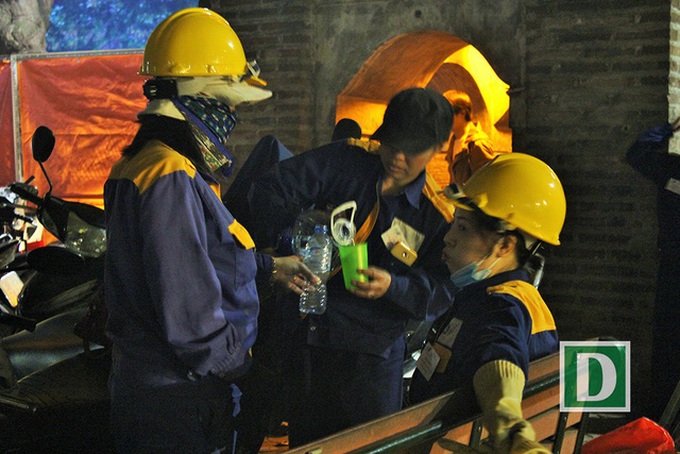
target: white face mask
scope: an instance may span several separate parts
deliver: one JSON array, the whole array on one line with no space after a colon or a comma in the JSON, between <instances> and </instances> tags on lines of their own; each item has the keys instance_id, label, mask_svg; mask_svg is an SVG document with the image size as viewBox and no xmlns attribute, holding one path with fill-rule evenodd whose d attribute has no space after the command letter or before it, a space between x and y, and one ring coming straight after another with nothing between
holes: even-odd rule
<instances>
[{"instance_id":1,"label":"white face mask","mask_svg":"<svg viewBox=\"0 0 680 454\"><path fill-rule=\"evenodd\" d=\"M480 260L469 264L451 274L450 277L451 282L459 289L461 289L469 285L483 280L489 277L492 269L501 258L497 258L488 268L483 269L479 269L480 264L489 257L490 254Z\"/></svg>"}]
</instances>

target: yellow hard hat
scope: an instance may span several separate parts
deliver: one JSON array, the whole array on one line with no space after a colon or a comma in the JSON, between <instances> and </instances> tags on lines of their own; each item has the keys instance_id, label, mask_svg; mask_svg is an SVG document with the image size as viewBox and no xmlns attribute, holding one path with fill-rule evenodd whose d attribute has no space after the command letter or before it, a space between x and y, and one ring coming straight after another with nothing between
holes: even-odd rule
<instances>
[{"instance_id":1,"label":"yellow hard hat","mask_svg":"<svg viewBox=\"0 0 680 454\"><path fill-rule=\"evenodd\" d=\"M472 175L457 193L447 188L445 193L457 207L469 210L477 208L487 215L504 221L509 230L517 229L539 240L554 245L560 245L559 236L566 217L566 201L563 188L557 176L551 168L538 158L522 153L506 153L499 155Z\"/></svg>"},{"instance_id":2,"label":"yellow hard hat","mask_svg":"<svg viewBox=\"0 0 680 454\"><path fill-rule=\"evenodd\" d=\"M186 8L171 15L158 25L151 34L145 46L143 62L139 72L140 75L162 77L232 76L237 82L248 76L254 76L255 82L260 82L256 75L257 68L256 64L247 62L240 39L226 20L218 14L206 8Z\"/></svg>"}]
</instances>

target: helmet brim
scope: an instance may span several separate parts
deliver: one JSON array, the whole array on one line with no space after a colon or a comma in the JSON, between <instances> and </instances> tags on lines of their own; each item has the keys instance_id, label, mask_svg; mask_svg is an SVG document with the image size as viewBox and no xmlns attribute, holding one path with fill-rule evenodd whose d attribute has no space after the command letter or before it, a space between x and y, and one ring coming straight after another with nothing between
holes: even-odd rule
<instances>
[{"instance_id":1,"label":"helmet brim","mask_svg":"<svg viewBox=\"0 0 680 454\"><path fill-rule=\"evenodd\" d=\"M245 81L226 85L222 90L222 96L228 100L228 105L235 106L242 104L253 104L268 99L274 94L269 90L256 86L255 86Z\"/></svg>"}]
</instances>

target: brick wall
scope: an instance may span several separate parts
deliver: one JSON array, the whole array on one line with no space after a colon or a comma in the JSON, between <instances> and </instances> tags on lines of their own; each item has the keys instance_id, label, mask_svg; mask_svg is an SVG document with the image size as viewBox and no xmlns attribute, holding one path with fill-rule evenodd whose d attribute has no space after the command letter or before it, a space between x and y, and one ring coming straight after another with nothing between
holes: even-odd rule
<instances>
[{"instance_id":1,"label":"brick wall","mask_svg":"<svg viewBox=\"0 0 680 454\"><path fill-rule=\"evenodd\" d=\"M671 0L670 43L670 58L669 85L669 119L673 120L680 117L680 1L676 0ZM680 146L677 140L671 144L671 151L680 152Z\"/></svg>"},{"instance_id":2,"label":"brick wall","mask_svg":"<svg viewBox=\"0 0 680 454\"><path fill-rule=\"evenodd\" d=\"M631 341L633 369L633 410L641 410L648 389L649 347L651 339L651 311L654 298L656 265L656 231L655 192L651 184L635 173L623 159L626 149L640 132L667 119L669 8L668 2L648 1L549 2L536 0L526 2L526 77L527 83L526 150L546 160L561 177L567 194L568 212L562 239L563 245L548 256L547 277L542 292L553 308L563 338L575 339L604 335Z\"/></svg>"},{"instance_id":3,"label":"brick wall","mask_svg":"<svg viewBox=\"0 0 680 454\"><path fill-rule=\"evenodd\" d=\"M223 14L228 20L240 38L248 59L256 58L261 68L261 75L274 94L270 100L238 109L239 122L233 136L230 140L237 161L236 172L258 139L267 134L274 134L294 152L300 152L312 146L312 131L315 126L312 107L315 101L315 93L311 87L315 69L311 46L312 22L308 3L271 0L250 0L246 2L240 1L201 2L200 6L208 7Z\"/></svg>"},{"instance_id":4,"label":"brick wall","mask_svg":"<svg viewBox=\"0 0 680 454\"><path fill-rule=\"evenodd\" d=\"M235 146L245 152L259 135L273 132L296 152L319 143L331 133L335 97L380 44L399 34L426 28L446 31L476 46L511 87L511 123L514 150L534 154L549 163L559 175L567 191L568 211L561 247L547 251L548 264L541 290L554 312L563 340L573 340L606 335L631 341L633 366L633 410L641 412L646 395L650 392L649 356L656 267L656 224L654 188L623 161L626 148L644 128L666 121L669 111L678 115L678 26L680 0L522 0L490 0L354 1L225 0L202 3L224 14L241 37L247 50L257 50L265 77L277 93L271 102L242 110L242 122L235 136Z\"/></svg>"}]
</instances>

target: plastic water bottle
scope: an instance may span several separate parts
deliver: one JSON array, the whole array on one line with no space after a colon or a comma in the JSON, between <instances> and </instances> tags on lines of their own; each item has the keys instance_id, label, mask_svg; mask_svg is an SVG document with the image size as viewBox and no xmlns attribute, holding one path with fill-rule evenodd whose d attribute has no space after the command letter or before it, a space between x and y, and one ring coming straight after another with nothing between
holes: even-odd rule
<instances>
[{"instance_id":1,"label":"plastic water bottle","mask_svg":"<svg viewBox=\"0 0 680 454\"><path fill-rule=\"evenodd\" d=\"M300 250L304 262L310 269L315 274L321 279L321 284L304 292L300 297L299 304L299 310L303 313L321 314L325 312L327 301L327 294L326 283L329 278L333 248L333 244L326 225L315 225L314 232L308 240L305 248Z\"/></svg>"}]
</instances>

